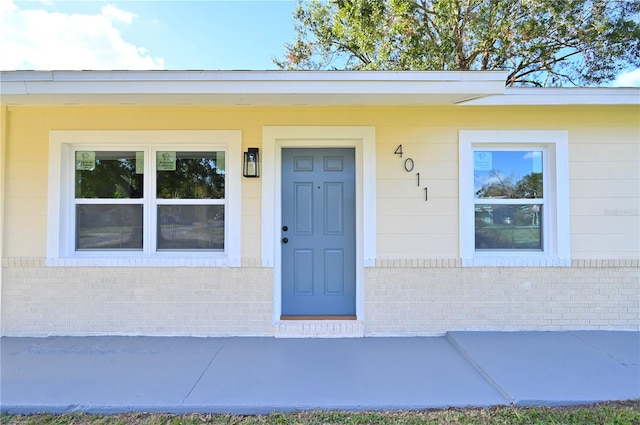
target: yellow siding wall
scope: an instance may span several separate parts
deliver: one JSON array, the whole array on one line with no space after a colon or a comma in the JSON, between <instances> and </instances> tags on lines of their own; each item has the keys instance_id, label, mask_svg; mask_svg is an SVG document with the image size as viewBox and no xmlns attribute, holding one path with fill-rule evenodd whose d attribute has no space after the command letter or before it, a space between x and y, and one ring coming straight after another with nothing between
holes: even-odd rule
<instances>
[{"instance_id":1,"label":"yellow siding wall","mask_svg":"<svg viewBox=\"0 0 640 425\"><path fill-rule=\"evenodd\" d=\"M204 107L183 106L159 107L114 106L108 107L59 106L55 107L8 107L4 116L4 213L2 259L2 335L24 336L122 334L225 336L229 335L272 335L282 331L273 330L274 269L260 267L262 179L242 179L242 267L217 269L172 267L162 268L128 267L50 267L46 266L49 130L242 130L243 148L261 146L263 126L374 126L376 131L377 189L377 250L375 267L364 269L364 315L354 326L367 335L424 335L455 330L490 330L637 329L639 325L640 189L640 108L636 107ZM530 129L569 130L570 183L571 267L557 268L514 267L462 268L458 244L458 131L465 129ZM415 186L417 172L429 189L429 202L424 201L424 190ZM412 173L404 172L403 161L410 156L416 165ZM398 145L403 144L404 159L393 154Z\"/></svg>"},{"instance_id":2,"label":"yellow siding wall","mask_svg":"<svg viewBox=\"0 0 640 425\"><path fill-rule=\"evenodd\" d=\"M7 112L6 185L4 258L46 257L47 178L49 130L115 130L240 129L243 135L243 147L260 146L263 126L284 125L364 125L376 127L377 153L377 216L378 258L458 258L458 131L462 129L560 129L569 131L571 214L571 242L573 258L635 258L639 257L640 163L640 110L636 107L381 107L150 107L120 106L101 107L60 106L56 107L9 107ZM242 254L244 258L260 257L261 179L243 179ZM414 173L405 173L402 160L393 153L399 143L403 145L404 157L411 157L415 163ZM424 202L424 191L416 187L415 172L420 172L422 182L429 186L429 202Z\"/></svg>"}]
</instances>

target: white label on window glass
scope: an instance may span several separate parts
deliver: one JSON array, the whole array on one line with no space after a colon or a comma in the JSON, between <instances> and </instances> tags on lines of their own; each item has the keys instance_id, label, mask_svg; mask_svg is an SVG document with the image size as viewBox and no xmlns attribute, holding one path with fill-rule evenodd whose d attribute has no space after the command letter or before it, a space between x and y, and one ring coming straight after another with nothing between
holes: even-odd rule
<instances>
[{"instance_id":1,"label":"white label on window glass","mask_svg":"<svg viewBox=\"0 0 640 425\"><path fill-rule=\"evenodd\" d=\"M478 152L474 152L474 170L479 171L490 171L493 169L492 162L492 156L491 152L485 152L482 151Z\"/></svg>"},{"instance_id":2,"label":"white label on window glass","mask_svg":"<svg viewBox=\"0 0 640 425\"><path fill-rule=\"evenodd\" d=\"M144 174L144 152L136 152L136 174Z\"/></svg>"},{"instance_id":3,"label":"white label on window glass","mask_svg":"<svg viewBox=\"0 0 640 425\"><path fill-rule=\"evenodd\" d=\"M166 151L157 152L157 162L156 166L158 171L176 171L176 152Z\"/></svg>"},{"instance_id":4,"label":"white label on window glass","mask_svg":"<svg viewBox=\"0 0 640 425\"><path fill-rule=\"evenodd\" d=\"M95 156L95 152L91 151L76 151L76 170L83 171L94 171L96 163Z\"/></svg>"}]
</instances>

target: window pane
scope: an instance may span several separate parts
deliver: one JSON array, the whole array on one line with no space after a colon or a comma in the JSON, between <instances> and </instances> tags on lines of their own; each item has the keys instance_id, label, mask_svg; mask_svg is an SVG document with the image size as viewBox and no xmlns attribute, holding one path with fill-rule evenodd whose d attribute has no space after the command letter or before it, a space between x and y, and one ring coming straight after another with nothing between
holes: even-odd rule
<instances>
[{"instance_id":1,"label":"window pane","mask_svg":"<svg viewBox=\"0 0 640 425\"><path fill-rule=\"evenodd\" d=\"M75 151L75 198L106 198L110 199L135 198L143 198L143 192L144 152L106 151L102 152L86 151Z\"/></svg>"},{"instance_id":2,"label":"window pane","mask_svg":"<svg viewBox=\"0 0 640 425\"><path fill-rule=\"evenodd\" d=\"M497 198L522 199L543 198L543 170L542 151L474 151L474 190L476 198Z\"/></svg>"},{"instance_id":3,"label":"window pane","mask_svg":"<svg viewBox=\"0 0 640 425\"><path fill-rule=\"evenodd\" d=\"M505 249L542 250L542 205L537 204L515 205L496 205L484 204L475 206L475 250L494 249Z\"/></svg>"},{"instance_id":4,"label":"window pane","mask_svg":"<svg viewBox=\"0 0 640 425\"><path fill-rule=\"evenodd\" d=\"M225 177L225 157L224 152L183 152L159 151L156 155L157 179L157 197L163 199L224 199Z\"/></svg>"},{"instance_id":5,"label":"window pane","mask_svg":"<svg viewBox=\"0 0 640 425\"><path fill-rule=\"evenodd\" d=\"M143 246L143 232L142 228L143 210L142 205L76 205L76 250L141 250Z\"/></svg>"},{"instance_id":6,"label":"window pane","mask_svg":"<svg viewBox=\"0 0 640 425\"><path fill-rule=\"evenodd\" d=\"M158 250L211 250L220 251L224 250L224 205L160 205L158 209L158 241L157 246Z\"/></svg>"}]
</instances>

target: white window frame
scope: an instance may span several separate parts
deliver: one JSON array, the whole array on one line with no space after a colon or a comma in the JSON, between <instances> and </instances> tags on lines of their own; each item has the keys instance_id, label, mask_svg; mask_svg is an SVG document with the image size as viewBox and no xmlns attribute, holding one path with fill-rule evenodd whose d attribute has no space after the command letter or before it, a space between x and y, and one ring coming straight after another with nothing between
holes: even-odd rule
<instances>
[{"instance_id":1,"label":"white window frame","mask_svg":"<svg viewBox=\"0 0 640 425\"><path fill-rule=\"evenodd\" d=\"M568 148L568 132L560 130L460 130L459 135L459 175L460 227L459 231L460 255L463 266L571 266L570 254ZM544 184L543 221L543 247L542 251L518 250L475 250L475 216L474 171L473 152L477 150L543 150L543 180ZM485 203L492 203L491 199Z\"/></svg>"},{"instance_id":2,"label":"white window frame","mask_svg":"<svg viewBox=\"0 0 640 425\"><path fill-rule=\"evenodd\" d=\"M102 130L52 130L50 134L49 151L49 167L47 263L52 266L60 265L69 266L185 266L204 267L228 266L236 267L241 265L241 158L242 136L240 130L140 130L136 131ZM75 216L74 212L75 196L73 164L75 149L145 151L145 173L154 170L151 163L158 150L195 151L225 151L225 234L224 251L159 251L155 249L155 215L151 211L159 204L149 197L155 187L155 179L147 175L144 181L145 204L144 219L144 249L140 251L75 251Z\"/></svg>"}]
</instances>

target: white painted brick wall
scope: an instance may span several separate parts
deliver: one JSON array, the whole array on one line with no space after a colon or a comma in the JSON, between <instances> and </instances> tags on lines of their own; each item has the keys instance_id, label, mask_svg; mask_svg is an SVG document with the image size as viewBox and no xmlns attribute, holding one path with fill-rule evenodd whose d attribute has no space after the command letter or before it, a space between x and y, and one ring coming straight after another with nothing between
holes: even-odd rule
<instances>
[{"instance_id":1,"label":"white painted brick wall","mask_svg":"<svg viewBox=\"0 0 640 425\"><path fill-rule=\"evenodd\" d=\"M285 320L274 323L274 336L281 338L307 338L311 337L332 338L355 338L364 336L364 322L356 320L324 320L320 321L314 320Z\"/></svg>"},{"instance_id":2,"label":"white painted brick wall","mask_svg":"<svg viewBox=\"0 0 640 425\"><path fill-rule=\"evenodd\" d=\"M126 268L47 267L27 261L14 260L5 261L2 300L2 335L10 336L83 335L195 335L199 336L272 335L272 313L273 275L271 269L255 268Z\"/></svg>"},{"instance_id":3,"label":"white painted brick wall","mask_svg":"<svg viewBox=\"0 0 640 425\"><path fill-rule=\"evenodd\" d=\"M371 268L365 270L365 335L370 336L399 335L431 335L453 330L505 331L520 330L575 330L579 329L640 330L640 275L637 260L575 260L571 267L555 267L461 268L454 262L442 261L440 267L403 267L403 262L378 260L388 267Z\"/></svg>"},{"instance_id":4,"label":"white painted brick wall","mask_svg":"<svg viewBox=\"0 0 640 425\"><path fill-rule=\"evenodd\" d=\"M2 309L1 331L4 336L101 335L285 336L403 336L440 334L452 330L583 330L587 329L640 330L640 269L638 259L603 260L599 259L574 260L571 267L462 267L458 259L378 259L376 268L365 268L365 316L363 321L309 327L306 323L273 323L273 270L245 264L244 268L160 267L47 267L43 259L16 258L3 260Z\"/></svg>"}]
</instances>

